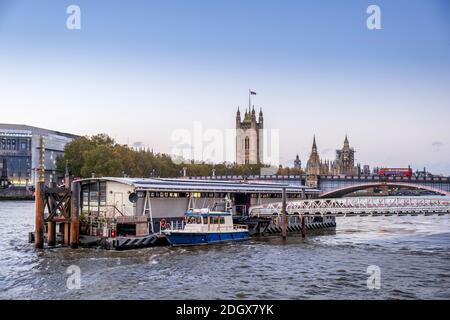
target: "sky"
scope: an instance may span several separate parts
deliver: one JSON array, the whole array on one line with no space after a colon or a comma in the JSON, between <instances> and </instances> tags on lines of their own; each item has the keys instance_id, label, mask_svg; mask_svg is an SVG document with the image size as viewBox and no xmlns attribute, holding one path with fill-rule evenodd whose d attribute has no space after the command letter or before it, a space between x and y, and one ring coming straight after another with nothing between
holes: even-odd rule
<instances>
[{"instance_id":1,"label":"sky","mask_svg":"<svg viewBox=\"0 0 450 320\"><path fill-rule=\"evenodd\" d=\"M312 138L315 133L320 155L323 159L333 159L346 134L356 151L356 162L373 166L427 168L437 174L450 174L450 4L447 0L341 1L195 0L116 1L87 0L0 0L0 123L26 124L83 135L107 133L121 143L139 142L159 152L172 153L180 142L177 137L189 135L194 139L196 123L201 123L203 131L216 130L223 132L234 128L236 108L247 108L249 88L258 93L251 99L257 110L262 106L266 128L279 132L279 156L281 164L290 166L298 153L304 165L311 150ZM68 30L66 8L74 3L81 8L81 30ZM379 5L381 12L381 30L369 30L366 25L368 5Z\"/></svg>"}]
</instances>

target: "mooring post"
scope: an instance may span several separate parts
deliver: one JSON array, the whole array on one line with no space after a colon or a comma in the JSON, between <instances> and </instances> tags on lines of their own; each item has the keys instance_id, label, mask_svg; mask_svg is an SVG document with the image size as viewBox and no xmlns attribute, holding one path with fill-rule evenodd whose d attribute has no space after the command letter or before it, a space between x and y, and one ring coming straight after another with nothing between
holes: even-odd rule
<instances>
[{"instance_id":1,"label":"mooring post","mask_svg":"<svg viewBox=\"0 0 450 320\"><path fill-rule=\"evenodd\" d=\"M49 221L48 223L47 221L47 242L48 246L55 246L56 244L56 222Z\"/></svg>"},{"instance_id":2,"label":"mooring post","mask_svg":"<svg viewBox=\"0 0 450 320\"><path fill-rule=\"evenodd\" d=\"M70 244L70 229L71 227L70 220L66 220L68 221L64 222L64 236L63 243L65 246L69 246ZM66 160L66 171L64 179L64 186L67 190L71 191L70 174L69 176L68 169L68 164Z\"/></svg>"},{"instance_id":3,"label":"mooring post","mask_svg":"<svg viewBox=\"0 0 450 320\"><path fill-rule=\"evenodd\" d=\"M35 191L35 248L39 249L43 249L44 237L44 212L45 190L44 181L37 181Z\"/></svg>"},{"instance_id":4,"label":"mooring post","mask_svg":"<svg viewBox=\"0 0 450 320\"><path fill-rule=\"evenodd\" d=\"M302 215L302 222L301 220L302 226L302 238L305 238L306 234L305 218L305 217L306 216Z\"/></svg>"},{"instance_id":5,"label":"mooring post","mask_svg":"<svg viewBox=\"0 0 450 320\"><path fill-rule=\"evenodd\" d=\"M70 224L69 222L65 222L64 225L64 236L63 243L65 246L69 246L70 244Z\"/></svg>"},{"instance_id":6,"label":"mooring post","mask_svg":"<svg viewBox=\"0 0 450 320\"><path fill-rule=\"evenodd\" d=\"M282 229L282 239L285 240L287 236L287 221L286 217L287 203L286 188L282 188Z\"/></svg>"},{"instance_id":7,"label":"mooring post","mask_svg":"<svg viewBox=\"0 0 450 320\"><path fill-rule=\"evenodd\" d=\"M50 246L55 246L56 244L56 222L52 221L48 221L47 224L47 245ZM57 205L56 201L51 197L48 197L49 205L49 206L53 207ZM50 186L51 188L55 188L57 187L57 183L55 182L50 182Z\"/></svg>"},{"instance_id":8,"label":"mooring post","mask_svg":"<svg viewBox=\"0 0 450 320\"><path fill-rule=\"evenodd\" d=\"M44 221L45 199L45 172L44 159L45 153L43 136L40 136L39 141L39 165L37 173L35 191L35 248L39 249L43 249L44 239Z\"/></svg>"},{"instance_id":9,"label":"mooring post","mask_svg":"<svg viewBox=\"0 0 450 320\"><path fill-rule=\"evenodd\" d=\"M71 248L78 248L79 238L79 195L80 187L79 183L75 182L72 182L71 187L71 214L70 237L70 244Z\"/></svg>"}]
</instances>

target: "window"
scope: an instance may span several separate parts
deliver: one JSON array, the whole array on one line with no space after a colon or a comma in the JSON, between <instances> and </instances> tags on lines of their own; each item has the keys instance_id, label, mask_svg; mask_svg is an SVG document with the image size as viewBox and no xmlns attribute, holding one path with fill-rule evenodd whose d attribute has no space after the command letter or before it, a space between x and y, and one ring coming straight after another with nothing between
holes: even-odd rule
<instances>
[{"instance_id":1,"label":"window","mask_svg":"<svg viewBox=\"0 0 450 320\"><path fill-rule=\"evenodd\" d=\"M187 219L187 223L190 224L202 224L202 217L200 216L189 216Z\"/></svg>"},{"instance_id":2,"label":"window","mask_svg":"<svg viewBox=\"0 0 450 320\"><path fill-rule=\"evenodd\" d=\"M211 223L214 224L225 224L225 218L223 217L211 217L210 220L211 218Z\"/></svg>"},{"instance_id":3,"label":"window","mask_svg":"<svg viewBox=\"0 0 450 320\"><path fill-rule=\"evenodd\" d=\"M22 141L20 144L20 149L23 150L27 150L28 145L26 141Z\"/></svg>"},{"instance_id":4,"label":"window","mask_svg":"<svg viewBox=\"0 0 450 320\"><path fill-rule=\"evenodd\" d=\"M250 147L250 143L248 135L245 139L244 143L245 157L245 164L249 164L250 160L249 158L250 154L249 151Z\"/></svg>"},{"instance_id":5,"label":"window","mask_svg":"<svg viewBox=\"0 0 450 320\"><path fill-rule=\"evenodd\" d=\"M106 205L106 182L100 182L99 199L101 207Z\"/></svg>"}]
</instances>

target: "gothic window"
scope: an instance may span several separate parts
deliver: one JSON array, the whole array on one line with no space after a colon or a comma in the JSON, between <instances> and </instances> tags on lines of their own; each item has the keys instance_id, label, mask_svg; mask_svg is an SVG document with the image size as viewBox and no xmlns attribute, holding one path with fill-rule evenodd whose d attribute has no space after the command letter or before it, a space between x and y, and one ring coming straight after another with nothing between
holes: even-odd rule
<instances>
[{"instance_id":1,"label":"gothic window","mask_svg":"<svg viewBox=\"0 0 450 320\"><path fill-rule=\"evenodd\" d=\"M249 160L250 152L249 154L250 148L250 143L248 135L245 139L244 143L245 155L245 164L249 164L249 163L250 158Z\"/></svg>"}]
</instances>

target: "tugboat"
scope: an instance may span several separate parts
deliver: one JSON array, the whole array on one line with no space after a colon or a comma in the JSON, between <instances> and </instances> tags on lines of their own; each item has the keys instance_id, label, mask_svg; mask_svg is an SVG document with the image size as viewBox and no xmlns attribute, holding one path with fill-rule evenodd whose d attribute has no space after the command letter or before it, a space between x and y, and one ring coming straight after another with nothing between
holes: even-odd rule
<instances>
[{"instance_id":1,"label":"tugboat","mask_svg":"<svg viewBox=\"0 0 450 320\"><path fill-rule=\"evenodd\" d=\"M181 229L171 228L163 230L169 243L173 246L181 246L204 245L224 242L248 240L250 237L247 225L239 225L233 224L233 219L231 210L211 210L207 207L202 209L192 209L187 211L183 218L184 222Z\"/></svg>"}]
</instances>

